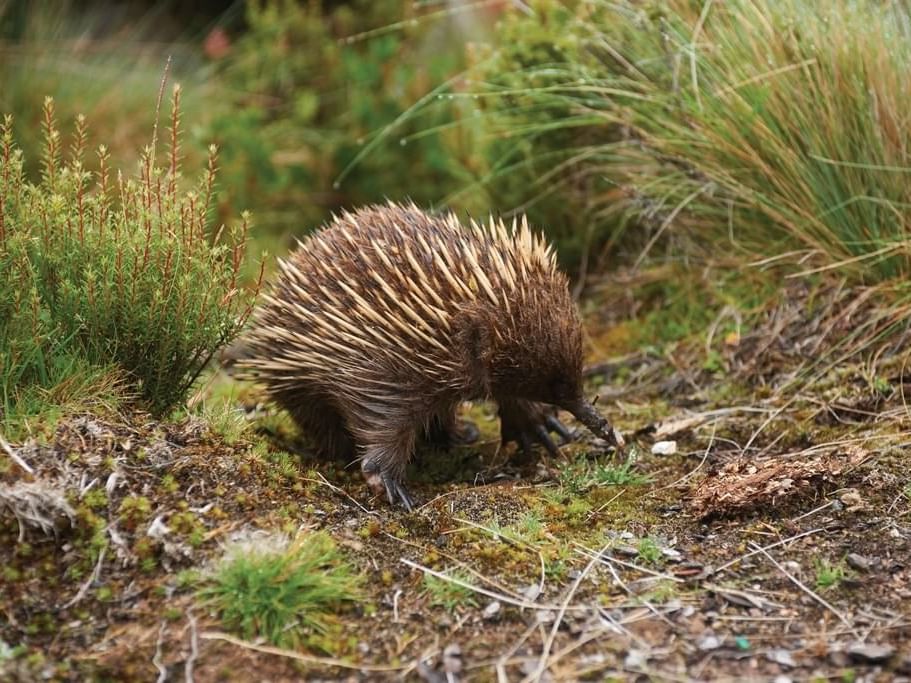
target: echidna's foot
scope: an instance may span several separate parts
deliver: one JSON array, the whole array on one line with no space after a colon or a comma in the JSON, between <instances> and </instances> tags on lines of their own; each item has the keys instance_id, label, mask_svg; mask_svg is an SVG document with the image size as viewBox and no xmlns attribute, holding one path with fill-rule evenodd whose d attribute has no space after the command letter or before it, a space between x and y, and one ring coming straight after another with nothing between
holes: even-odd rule
<instances>
[{"instance_id":1,"label":"echidna's foot","mask_svg":"<svg viewBox=\"0 0 911 683\"><path fill-rule=\"evenodd\" d=\"M559 453L559 449L550 436L551 431L559 435L563 443L569 442L573 435L557 418L554 409L539 403L521 400L501 400L499 407L501 422L501 440L504 445L512 441L517 442L524 457L530 458L535 443L544 447L550 455L556 457Z\"/></svg>"},{"instance_id":2,"label":"echidna's foot","mask_svg":"<svg viewBox=\"0 0 911 683\"><path fill-rule=\"evenodd\" d=\"M376 496L385 496L392 506L399 502L409 512L414 511L415 501L405 486L400 476L388 471L384 471L373 462L364 460L361 466L366 482Z\"/></svg>"},{"instance_id":3,"label":"echidna's foot","mask_svg":"<svg viewBox=\"0 0 911 683\"><path fill-rule=\"evenodd\" d=\"M477 441L480 437L480 430L473 422L463 419L454 419L448 426L439 420L434 419L431 423L425 435L426 442L438 448L446 449L455 446L469 445Z\"/></svg>"},{"instance_id":4,"label":"echidna's foot","mask_svg":"<svg viewBox=\"0 0 911 683\"><path fill-rule=\"evenodd\" d=\"M480 430L474 422L463 419L458 419L454 428L450 433L450 440L453 445L469 445L475 443L480 437Z\"/></svg>"}]
</instances>

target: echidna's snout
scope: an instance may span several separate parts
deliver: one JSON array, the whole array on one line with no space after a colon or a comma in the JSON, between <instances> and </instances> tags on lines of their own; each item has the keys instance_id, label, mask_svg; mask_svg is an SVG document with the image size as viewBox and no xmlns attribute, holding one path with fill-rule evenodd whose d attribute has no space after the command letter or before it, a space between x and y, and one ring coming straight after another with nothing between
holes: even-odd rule
<instances>
[{"instance_id":1,"label":"echidna's snout","mask_svg":"<svg viewBox=\"0 0 911 683\"><path fill-rule=\"evenodd\" d=\"M579 398L560 407L570 412L596 436L605 440L619 448L625 447L625 442L621 434L598 412L593 403L583 397Z\"/></svg>"}]
</instances>

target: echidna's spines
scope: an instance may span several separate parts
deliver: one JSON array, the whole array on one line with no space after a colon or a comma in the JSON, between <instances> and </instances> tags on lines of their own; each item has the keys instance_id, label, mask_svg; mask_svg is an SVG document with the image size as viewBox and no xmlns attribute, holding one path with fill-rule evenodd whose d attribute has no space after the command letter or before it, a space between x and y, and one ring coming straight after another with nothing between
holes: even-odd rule
<instances>
[{"instance_id":1,"label":"echidna's spines","mask_svg":"<svg viewBox=\"0 0 911 683\"><path fill-rule=\"evenodd\" d=\"M451 424L454 407L462 399L490 396L511 406L511 394L544 397L564 374L577 384L581 365L581 339L565 277L558 271L552 248L521 219L508 223L493 218L464 227L452 213L434 218L413 206L388 205L341 213L331 223L300 242L298 249L279 263L279 278L255 318L255 329L248 337L252 359L240 364L306 427L322 415L319 405L299 405L294 401L329 401L324 419L349 431L347 435L326 427L330 443L356 443L368 481L375 485L381 477L399 477L415 437L415 425Z\"/></svg>"}]
</instances>

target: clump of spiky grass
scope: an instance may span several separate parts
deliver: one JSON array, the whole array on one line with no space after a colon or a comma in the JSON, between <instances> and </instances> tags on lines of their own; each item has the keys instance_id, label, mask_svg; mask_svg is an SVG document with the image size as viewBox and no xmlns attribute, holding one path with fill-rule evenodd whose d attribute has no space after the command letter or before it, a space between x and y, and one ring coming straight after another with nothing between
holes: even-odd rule
<instances>
[{"instance_id":1,"label":"clump of spiky grass","mask_svg":"<svg viewBox=\"0 0 911 683\"><path fill-rule=\"evenodd\" d=\"M289 542L264 539L240 542L228 548L225 556L208 581L200 590L200 596L219 614L224 626L248 639L261 637L278 646L299 647L309 633L324 633L329 625L332 613L346 603L358 599L360 579L344 560L331 538L324 532L302 534Z\"/></svg>"},{"instance_id":2,"label":"clump of spiky grass","mask_svg":"<svg viewBox=\"0 0 911 683\"><path fill-rule=\"evenodd\" d=\"M180 88L175 86L172 103L169 150L163 165L155 163L156 138L143 152L136 178L113 172L107 149L98 147L96 172L89 171L86 159L88 132L85 120L79 117L68 151L57 128L52 99L45 100L43 119L45 143L41 181L33 184L25 178L22 154L15 148L9 115L0 126L0 387L4 420L21 411L23 401L37 387L47 391L98 368L118 367L151 410L160 414L181 402L212 354L238 332L249 314L255 290L245 291L237 284L249 227L246 216L236 229L213 231L216 155L212 147L207 170L189 193L182 188L180 141Z\"/></svg>"},{"instance_id":3,"label":"clump of spiky grass","mask_svg":"<svg viewBox=\"0 0 911 683\"><path fill-rule=\"evenodd\" d=\"M583 0L562 24L561 51L525 58L521 43L500 46L506 57L519 51L520 70L496 77L488 94L505 115L500 125L512 141L517 161L529 150L548 155L549 174L539 191L567 193L596 220L619 210L650 229L640 244L642 257L663 237L677 237L713 255L739 248L747 255L772 256L797 250L805 268L836 268L860 281L874 281L906 276L911 269L908 247L911 156L911 14L905 4L860 0L850 3L820 3L809 0L732 0L728 2L669 0L648 4ZM564 112L559 120L538 118L540 111ZM558 145L544 144L559 134L563 136ZM540 1L539 13L554 4ZM520 25L538 20L515 18Z\"/></svg>"},{"instance_id":4,"label":"clump of spiky grass","mask_svg":"<svg viewBox=\"0 0 911 683\"><path fill-rule=\"evenodd\" d=\"M429 599L430 605L442 607L450 612L455 612L459 607L477 606L474 591L464 584L471 582L471 576L465 571L456 570L447 574L445 579L429 574L424 574L424 592Z\"/></svg>"}]
</instances>

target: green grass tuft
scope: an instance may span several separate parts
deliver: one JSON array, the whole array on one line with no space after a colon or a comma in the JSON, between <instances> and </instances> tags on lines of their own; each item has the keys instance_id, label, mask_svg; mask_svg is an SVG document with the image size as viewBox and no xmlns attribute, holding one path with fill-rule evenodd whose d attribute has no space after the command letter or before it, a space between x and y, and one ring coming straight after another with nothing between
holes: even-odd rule
<instances>
[{"instance_id":1,"label":"green grass tuft","mask_svg":"<svg viewBox=\"0 0 911 683\"><path fill-rule=\"evenodd\" d=\"M572 4L542 0L531 17L516 12L505 24L497 57L477 79L496 132L500 176L532 168L526 203L553 197L585 215L590 235L609 226L605 241L616 240L625 225L637 264L661 243L721 256L764 257L783 255L802 270L835 268L857 281L869 282L907 276L911 270L907 240L911 200L911 130L908 113L911 109L911 12L907 4L861 0L849 3L822 3L811 0L732 0L728 2L582 0Z\"/></svg>"},{"instance_id":2,"label":"green grass tuft","mask_svg":"<svg viewBox=\"0 0 911 683\"><path fill-rule=\"evenodd\" d=\"M846 569L843 563L833 564L824 559L815 560L815 584L818 589L825 589L837 587L846 577Z\"/></svg>"},{"instance_id":3,"label":"green grass tuft","mask_svg":"<svg viewBox=\"0 0 911 683\"><path fill-rule=\"evenodd\" d=\"M437 577L429 574L424 574L424 592L428 596L431 606L442 607L451 612L455 612L459 607L468 606L477 606L474 591L469 588L454 581ZM451 571L447 576L463 583L471 583L471 577L466 571Z\"/></svg>"},{"instance_id":4,"label":"green grass tuft","mask_svg":"<svg viewBox=\"0 0 911 683\"><path fill-rule=\"evenodd\" d=\"M609 460L605 461L591 460L583 455L562 468L559 474L559 483L562 490L572 495L579 495L594 487L603 486L643 485L652 482L650 477L635 471L635 459L631 458L619 464L615 464Z\"/></svg>"},{"instance_id":5,"label":"green grass tuft","mask_svg":"<svg viewBox=\"0 0 911 683\"><path fill-rule=\"evenodd\" d=\"M225 628L248 639L263 638L273 644L284 647L297 647L304 644L308 635L324 633L330 624L332 613L346 603L358 599L360 578L346 562L328 534L317 532L299 536L283 547L270 547L265 543L258 547L255 542L240 544L231 549L214 573L198 593L219 615Z\"/></svg>"}]
</instances>

